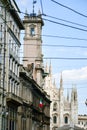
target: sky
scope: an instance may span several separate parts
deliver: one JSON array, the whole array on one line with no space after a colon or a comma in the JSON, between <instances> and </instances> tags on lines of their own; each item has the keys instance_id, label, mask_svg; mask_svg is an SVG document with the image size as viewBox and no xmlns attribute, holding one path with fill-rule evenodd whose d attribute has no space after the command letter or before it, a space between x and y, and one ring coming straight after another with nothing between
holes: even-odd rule
<instances>
[{"instance_id":1,"label":"sky","mask_svg":"<svg viewBox=\"0 0 87 130\"><path fill-rule=\"evenodd\" d=\"M47 61L49 65L50 61L51 61L53 75L56 82L57 87L59 87L60 75L62 71L63 82L63 86L65 91L68 89L70 91L74 84L76 86L78 94L78 114L87 114L87 106L85 105L85 101L87 97L87 0L41 0L37 0L37 2L34 6L34 12L37 13L39 9L41 12L44 23L44 25L42 29L42 36L43 46L42 46L44 58L44 65ZM32 13L33 7L33 0L16 0L18 6L21 11L25 13L26 9L29 14ZM21 19L23 19L24 15L22 12L20 15ZM23 38L23 35L20 37ZM20 40L23 42L23 39Z\"/></svg>"}]
</instances>

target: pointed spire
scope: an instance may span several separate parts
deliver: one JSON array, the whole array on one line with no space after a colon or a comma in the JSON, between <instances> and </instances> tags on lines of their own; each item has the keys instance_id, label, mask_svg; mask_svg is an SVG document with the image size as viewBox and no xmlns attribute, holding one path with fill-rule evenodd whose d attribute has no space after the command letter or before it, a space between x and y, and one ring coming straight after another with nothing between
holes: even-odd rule
<instances>
[{"instance_id":1,"label":"pointed spire","mask_svg":"<svg viewBox=\"0 0 87 130\"><path fill-rule=\"evenodd\" d=\"M53 83L54 87L56 87L55 78Z\"/></svg>"},{"instance_id":2,"label":"pointed spire","mask_svg":"<svg viewBox=\"0 0 87 130\"><path fill-rule=\"evenodd\" d=\"M51 60L50 61L49 72L50 76L52 73L52 71Z\"/></svg>"},{"instance_id":3,"label":"pointed spire","mask_svg":"<svg viewBox=\"0 0 87 130\"><path fill-rule=\"evenodd\" d=\"M62 73L61 71L60 83L60 88L63 88L63 81L62 77Z\"/></svg>"},{"instance_id":4,"label":"pointed spire","mask_svg":"<svg viewBox=\"0 0 87 130\"><path fill-rule=\"evenodd\" d=\"M69 89L67 89L67 101L69 101Z\"/></svg>"},{"instance_id":5,"label":"pointed spire","mask_svg":"<svg viewBox=\"0 0 87 130\"><path fill-rule=\"evenodd\" d=\"M74 84L74 100L77 101L77 91L76 84Z\"/></svg>"},{"instance_id":6,"label":"pointed spire","mask_svg":"<svg viewBox=\"0 0 87 130\"><path fill-rule=\"evenodd\" d=\"M38 14L40 17L41 13L40 8L38 11Z\"/></svg>"},{"instance_id":7,"label":"pointed spire","mask_svg":"<svg viewBox=\"0 0 87 130\"><path fill-rule=\"evenodd\" d=\"M25 11L26 17L28 15L27 8Z\"/></svg>"},{"instance_id":8,"label":"pointed spire","mask_svg":"<svg viewBox=\"0 0 87 130\"><path fill-rule=\"evenodd\" d=\"M71 100L73 101L77 100L77 92L76 85L75 84L71 85L73 86L71 96Z\"/></svg>"},{"instance_id":9,"label":"pointed spire","mask_svg":"<svg viewBox=\"0 0 87 130\"><path fill-rule=\"evenodd\" d=\"M45 71L48 73L49 73L48 64L47 60L46 63Z\"/></svg>"}]
</instances>

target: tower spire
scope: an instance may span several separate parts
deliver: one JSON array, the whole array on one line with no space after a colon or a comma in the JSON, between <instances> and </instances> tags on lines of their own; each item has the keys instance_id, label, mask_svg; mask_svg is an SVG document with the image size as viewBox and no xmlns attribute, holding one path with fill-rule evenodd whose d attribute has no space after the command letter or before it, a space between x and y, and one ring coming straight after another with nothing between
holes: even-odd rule
<instances>
[{"instance_id":1,"label":"tower spire","mask_svg":"<svg viewBox=\"0 0 87 130\"><path fill-rule=\"evenodd\" d=\"M48 64L47 60L46 63L45 71L48 73L49 73Z\"/></svg>"},{"instance_id":2,"label":"tower spire","mask_svg":"<svg viewBox=\"0 0 87 130\"><path fill-rule=\"evenodd\" d=\"M62 77L62 73L61 71L60 83L60 88L63 88L63 81Z\"/></svg>"},{"instance_id":3,"label":"tower spire","mask_svg":"<svg viewBox=\"0 0 87 130\"><path fill-rule=\"evenodd\" d=\"M67 89L67 101L69 101L69 89Z\"/></svg>"},{"instance_id":4,"label":"tower spire","mask_svg":"<svg viewBox=\"0 0 87 130\"><path fill-rule=\"evenodd\" d=\"M50 76L52 73L52 69L51 62L50 60L49 72Z\"/></svg>"},{"instance_id":5,"label":"tower spire","mask_svg":"<svg viewBox=\"0 0 87 130\"><path fill-rule=\"evenodd\" d=\"M56 87L55 78L53 83L54 87Z\"/></svg>"}]
</instances>

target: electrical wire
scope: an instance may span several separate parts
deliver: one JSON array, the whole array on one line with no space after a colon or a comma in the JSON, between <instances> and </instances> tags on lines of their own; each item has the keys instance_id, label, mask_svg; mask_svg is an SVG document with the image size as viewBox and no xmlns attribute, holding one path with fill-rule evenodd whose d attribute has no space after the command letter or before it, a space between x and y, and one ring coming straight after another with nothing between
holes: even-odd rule
<instances>
[{"instance_id":1,"label":"electrical wire","mask_svg":"<svg viewBox=\"0 0 87 130\"><path fill-rule=\"evenodd\" d=\"M63 39L67 39L71 40L69 39L74 40L78 40L87 41L87 39L82 38L70 37L66 36L68 37L64 36L54 35L45 35L47 34L43 35L45 34L41 35L42 36L49 37L54 38L52 37L57 38Z\"/></svg>"},{"instance_id":2,"label":"electrical wire","mask_svg":"<svg viewBox=\"0 0 87 130\"><path fill-rule=\"evenodd\" d=\"M86 31L87 33L87 30L85 29L80 28L76 27L66 24L61 23L47 19L43 18L43 20L51 22L57 24L68 27L82 31ZM74 22L71 23L78 25L77 24L80 26L82 26L87 27L86 25L82 25L77 23L72 23ZM30 15L27 13L25 13L20 11L20 13L22 13L28 16ZM17 12L19 11L14 10ZM41 14L44 15L45 17L45 14ZM36 17L41 17L39 16L38 16ZM52 17L51 15L50 17ZM65 21L66 21L66 20L65 19ZM69 20L69 22L70 22L70 21Z\"/></svg>"},{"instance_id":3,"label":"electrical wire","mask_svg":"<svg viewBox=\"0 0 87 130\"><path fill-rule=\"evenodd\" d=\"M54 21L44 18L43 19L43 20L53 23L61 25L67 27L75 29L82 31L87 32L87 30L85 29L80 28L66 24L61 23Z\"/></svg>"},{"instance_id":4,"label":"electrical wire","mask_svg":"<svg viewBox=\"0 0 87 130\"><path fill-rule=\"evenodd\" d=\"M47 44L36 45L34 44L20 44L23 45L36 46L42 46L55 47L64 47L69 48L67 47L72 48L85 48L86 50L87 46L76 46L64 45L59 45L51 44L53 45L49 44L51 45Z\"/></svg>"},{"instance_id":5,"label":"electrical wire","mask_svg":"<svg viewBox=\"0 0 87 130\"><path fill-rule=\"evenodd\" d=\"M87 87L85 86L83 87L79 87L76 89L87 89ZM64 87L64 89L72 89L72 87L67 87L69 88ZM70 85L68 84L63 84L66 85ZM83 84L79 84L80 85L84 85ZM70 86L72 84L71 82ZM75 86L78 86L78 84L77 85ZM86 86L86 83L85 84Z\"/></svg>"},{"instance_id":6,"label":"electrical wire","mask_svg":"<svg viewBox=\"0 0 87 130\"><path fill-rule=\"evenodd\" d=\"M48 59L53 60L57 59L55 60L87 60L87 58L81 57L43 57L43 59ZM21 56L23 57L19 56L17 57L19 58L26 59L30 59L37 58L35 59L39 58L38 59L40 58L41 60L41 57L25 57ZM3 57L3 55L0 55L0 57ZM9 58L9 56L6 56L6 58Z\"/></svg>"},{"instance_id":7,"label":"electrical wire","mask_svg":"<svg viewBox=\"0 0 87 130\"><path fill-rule=\"evenodd\" d=\"M39 36L44 37L56 38L69 40L76 40L83 41L87 41L87 39L85 38L73 37L65 36L55 35L47 34L43 34ZM20 32L20 34L26 35L25 34L29 35L31 34L27 33ZM38 34L33 35L36 36L40 34ZM0 30L1 33L5 31L2 31ZM16 33L18 32L13 32ZM9 21L8 20L8 22L9 22ZM19 32L18 33L19 35Z\"/></svg>"},{"instance_id":8,"label":"electrical wire","mask_svg":"<svg viewBox=\"0 0 87 130\"><path fill-rule=\"evenodd\" d=\"M54 0L50 0L53 2L69 10L77 14L86 18L87 18L87 15L85 15L69 7L58 2Z\"/></svg>"},{"instance_id":9,"label":"electrical wire","mask_svg":"<svg viewBox=\"0 0 87 130\"><path fill-rule=\"evenodd\" d=\"M83 41L87 41L87 39L85 38L73 37L64 36L56 35L44 34L39 36L44 37L56 38L69 40L76 40ZM25 34L29 35L31 34L27 33L20 32L20 34L26 35ZM35 36L36 36L40 34L35 34ZM18 33L16 32L15 32L13 33ZM0 31L1 32L2 32L4 31Z\"/></svg>"},{"instance_id":10,"label":"electrical wire","mask_svg":"<svg viewBox=\"0 0 87 130\"><path fill-rule=\"evenodd\" d=\"M65 22L69 23L83 27L87 28L87 26L85 25L84 25L70 21L63 19L52 16L46 14L42 14L42 16L44 16L55 19Z\"/></svg>"},{"instance_id":11,"label":"electrical wire","mask_svg":"<svg viewBox=\"0 0 87 130\"><path fill-rule=\"evenodd\" d=\"M78 58L72 57L43 57L43 59L49 59L54 60L52 59L61 60L87 60L87 58L86 58L82 57L84 58L80 57L79 58L77 57ZM42 58L40 57L19 57L25 59L31 58L29 59L34 58Z\"/></svg>"},{"instance_id":12,"label":"electrical wire","mask_svg":"<svg viewBox=\"0 0 87 130\"><path fill-rule=\"evenodd\" d=\"M87 39L83 38L70 37L66 36L68 37L64 36L54 35L49 35L51 34L47 35L49 34L44 34L39 36L43 37L41 36L45 37L56 38L64 39L75 40L87 41ZM26 34L31 35L29 33L25 33L21 32L20 34ZM40 34L35 34L35 36L38 35Z\"/></svg>"},{"instance_id":13,"label":"electrical wire","mask_svg":"<svg viewBox=\"0 0 87 130\"><path fill-rule=\"evenodd\" d=\"M87 47L87 46L76 46L70 45L72 46L68 45L64 45L52 44L39 44L37 45L32 43L31 45L31 43L27 44L23 43L25 44L21 44L21 45L34 46L42 46L46 47L44 46L49 47L57 47L70 48L81 48L86 49ZM16 43L12 43L10 44L14 44ZM5 43L8 44L10 43ZM2 42L2 44L3 44L3 43ZM9 46L10 46L10 45L9 44Z\"/></svg>"}]
</instances>

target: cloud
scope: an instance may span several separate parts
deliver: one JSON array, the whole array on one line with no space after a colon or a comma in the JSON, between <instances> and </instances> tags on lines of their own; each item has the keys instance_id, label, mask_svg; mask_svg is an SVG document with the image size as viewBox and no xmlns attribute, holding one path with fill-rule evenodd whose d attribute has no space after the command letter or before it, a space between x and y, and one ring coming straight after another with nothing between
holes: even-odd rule
<instances>
[{"instance_id":1,"label":"cloud","mask_svg":"<svg viewBox=\"0 0 87 130\"><path fill-rule=\"evenodd\" d=\"M62 73L63 81L67 81L76 82L76 83L80 81L84 81L87 80L87 66L79 69L66 70L63 70ZM53 77L55 78L55 80L61 79L60 78L60 73L56 73L56 75L55 73Z\"/></svg>"}]
</instances>

